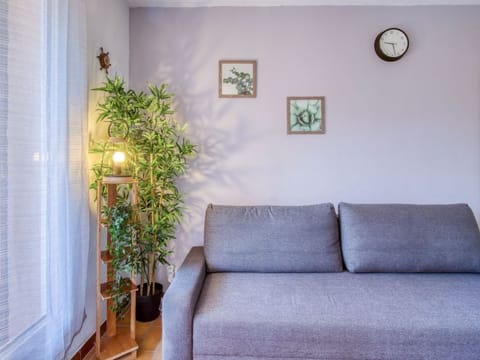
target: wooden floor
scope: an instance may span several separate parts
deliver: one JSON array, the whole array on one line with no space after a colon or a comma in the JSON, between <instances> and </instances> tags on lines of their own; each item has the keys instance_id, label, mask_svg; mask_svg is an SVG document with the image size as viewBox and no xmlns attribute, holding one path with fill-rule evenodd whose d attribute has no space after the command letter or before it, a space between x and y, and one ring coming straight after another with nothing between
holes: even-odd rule
<instances>
[{"instance_id":1,"label":"wooden floor","mask_svg":"<svg viewBox=\"0 0 480 360\"><path fill-rule=\"evenodd\" d=\"M136 340L139 345L139 349L137 353L137 360L161 360L161 339L162 337L161 316L155 320L151 322L136 322ZM129 325L128 320L130 316L127 314L124 319L119 321L117 325L117 332L120 333L129 331ZM94 349L91 350L84 360L95 360L96 358ZM124 359L124 357L119 359Z\"/></svg>"}]
</instances>

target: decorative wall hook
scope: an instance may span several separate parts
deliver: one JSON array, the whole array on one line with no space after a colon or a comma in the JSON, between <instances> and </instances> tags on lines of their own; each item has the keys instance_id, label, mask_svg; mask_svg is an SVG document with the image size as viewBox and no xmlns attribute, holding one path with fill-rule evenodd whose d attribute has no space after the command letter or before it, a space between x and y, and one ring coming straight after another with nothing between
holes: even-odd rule
<instances>
[{"instance_id":1,"label":"decorative wall hook","mask_svg":"<svg viewBox=\"0 0 480 360\"><path fill-rule=\"evenodd\" d=\"M108 74L108 68L111 66L109 56L109 52L104 52L104 51L103 47L100 47L100 55L96 56L99 60L100 66L100 70L104 70L103 69L107 72L105 73Z\"/></svg>"}]
</instances>

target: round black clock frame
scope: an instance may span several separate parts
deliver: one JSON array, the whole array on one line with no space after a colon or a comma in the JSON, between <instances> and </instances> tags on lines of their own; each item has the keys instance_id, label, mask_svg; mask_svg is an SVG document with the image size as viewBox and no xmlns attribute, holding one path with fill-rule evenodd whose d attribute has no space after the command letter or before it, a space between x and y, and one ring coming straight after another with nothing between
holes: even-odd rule
<instances>
[{"instance_id":1,"label":"round black clock frame","mask_svg":"<svg viewBox=\"0 0 480 360\"><path fill-rule=\"evenodd\" d=\"M408 52L408 50L410 42L408 36L404 30L397 28L389 28L379 33L375 39L374 44L374 48L376 53L378 57L385 61L390 62L398 61L400 59ZM391 56L386 55L382 50L380 46L380 39L383 34L392 30L400 31L406 38L407 42L407 46L404 52L398 56L393 57Z\"/></svg>"}]
</instances>

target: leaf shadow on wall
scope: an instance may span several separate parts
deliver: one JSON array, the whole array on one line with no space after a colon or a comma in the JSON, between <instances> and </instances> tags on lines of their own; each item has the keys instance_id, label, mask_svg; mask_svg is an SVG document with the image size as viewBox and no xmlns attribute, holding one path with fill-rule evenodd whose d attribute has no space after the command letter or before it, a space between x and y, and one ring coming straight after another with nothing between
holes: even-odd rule
<instances>
[{"instance_id":1,"label":"leaf shadow on wall","mask_svg":"<svg viewBox=\"0 0 480 360\"><path fill-rule=\"evenodd\" d=\"M180 121L188 123L187 135L192 142L197 145L197 156L189 162L186 174L179 179L178 184L181 191L185 196L185 204L186 210L180 224L177 228L176 240L169 243L173 253L168 260L178 267L192 246L203 244L204 217L206 206L211 202L228 203L229 199L220 199L218 194L233 189L245 188L242 177L237 175L240 170L231 165L233 156L237 156L256 138L245 125L249 122L239 109L239 99L224 99L218 97L218 62L221 50L199 46L202 40L201 24L191 25L198 29L194 37L180 32L174 37L165 37L162 46L169 51L164 53L154 75L156 80L171 84L170 91L175 93L177 116Z\"/></svg>"},{"instance_id":2,"label":"leaf shadow on wall","mask_svg":"<svg viewBox=\"0 0 480 360\"><path fill-rule=\"evenodd\" d=\"M186 175L179 179L179 187L185 195L185 202L186 210L181 223L177 230L177 239L174 243L174 254L171 262L177 263L182 260L192 246L203 244L203 237L204 217L206 206L210 203L230 203L230 199L222 197L219 193L245 188L242 178L230 163L233 157L247 147L252 138L247 133L245 128L246 118L229 116L228 105L222 105L222 109L209 116L209 112L198 109L206 105L193 104L187 107L182 105L181 114L191 114L186 116L190 125L189 133L193 142L198 144L196 157L190 161ZM222 122L228 122L229 126L228 131L215 125L215 121Z\"/></svg>"}]
</instances>

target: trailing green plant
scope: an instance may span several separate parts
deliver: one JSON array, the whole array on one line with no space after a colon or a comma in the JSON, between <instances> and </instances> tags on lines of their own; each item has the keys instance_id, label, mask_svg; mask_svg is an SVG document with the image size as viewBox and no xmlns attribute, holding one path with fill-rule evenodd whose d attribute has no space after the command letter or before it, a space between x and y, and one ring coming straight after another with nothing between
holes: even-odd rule
<instances>
[{"instance_id":1,"label":"trailing green plant","mask_svg":"<svg viewBox=\"0 0 480 360\"><path fill-rule=\"evenodd\" d=\"M136 241L140 225L137 219L137 209L128 202L124 200L119 200L115 205L102 207L102 218L106 220L108 232L110 236L110 241L107 248L112 258L111 263L111 273L107 275L114 277L110 292L113 301L110 309L119 314L128 300L129 292L122 290L130 285L129 277L132 272L136 270L139 259L138 248Z\"/></svg>"},{"instance_id":2,"label":"trailing green plant","mask_svg":"<svg viewBox=\"0 0 480 360\"><path fill-rule=\"evenodd\" d=\"M132 265L140 276L140 295L152 295L154 291L154 277L158 264L168 264L167 257L169 253L168 244L175 236L175 229L182 216L183 210L183 197L176 184L177 178L186 171L187 161L195 152L195 147L185 136L186 125L181 125L174 116L175 112L172 104L173 94L168 92L166 84L148 86L148 93L125 88L125 82L119 77L107 78L103 85L95 90L103 92L106 97L96 106L99 113L97 122L107 122L111 134L128 132L125 138L129 155L133 161L134 168L133 175L138 180L138 233L136 239L137 248L136 252L137 260L130 259ZM96 189L99 180L110 170L105 155L110 146L106 140L92 144L91 151L99 155L92 169L94 176L91 188ZM120 188L119 195L124 200L127 196L128 192Z\"/></svg>"}]
</instances>

